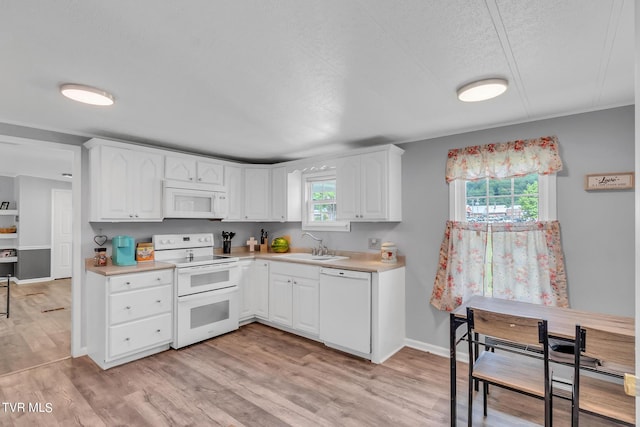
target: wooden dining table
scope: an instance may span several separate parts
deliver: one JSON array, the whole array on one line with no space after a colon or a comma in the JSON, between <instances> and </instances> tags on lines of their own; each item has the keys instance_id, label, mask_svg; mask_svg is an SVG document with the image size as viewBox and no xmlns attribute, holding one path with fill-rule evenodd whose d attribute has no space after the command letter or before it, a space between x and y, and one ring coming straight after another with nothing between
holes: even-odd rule
<instances>
[{"instance_id":1,"label":"wooden dining table","mask_svg":"<svg viewBox=\"0 0 640 427\"><path fill-rule=\"evenodd\" d=\"M455 426L457 417L456 404L456 348L461 339L457 339L457 330L461 325L466 325L467 307L514 315L546 319L548 324L548 335L553 338L560 338L573 341L575 337L576 325L596 328L632 337L635 337L635 319L631 317L613 315L583 311L567 308L548 306L523 302L478 296L474 296L450 313L450 388L451 410L451 426Z\"/></svg>"}]
</instances>

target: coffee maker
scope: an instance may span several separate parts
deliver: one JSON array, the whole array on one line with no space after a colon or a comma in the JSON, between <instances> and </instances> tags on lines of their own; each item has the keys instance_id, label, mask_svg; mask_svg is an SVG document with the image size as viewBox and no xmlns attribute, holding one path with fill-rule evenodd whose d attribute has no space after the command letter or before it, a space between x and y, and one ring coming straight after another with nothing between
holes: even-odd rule
<instances>
[{"instance_id":1,"label":"coffee maker","mask_svg":"<svg viewBox=\"0 0 640 427\"><path fill-rule=\"evenodd\" d=\"M112 240L112 259L113 265L124 266L136 265L137 263L135 259L135 241L133 237L121 235L119 236L114 236Z\"/></svg>"}]
</instances>

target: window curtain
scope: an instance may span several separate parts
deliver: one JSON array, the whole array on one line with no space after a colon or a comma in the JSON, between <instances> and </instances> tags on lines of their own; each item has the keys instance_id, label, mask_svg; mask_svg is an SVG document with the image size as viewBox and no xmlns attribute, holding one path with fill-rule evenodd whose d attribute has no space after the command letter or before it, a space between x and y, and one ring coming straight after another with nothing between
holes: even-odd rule
<instances>
[{"instance_id":1,"label":"window curtain","mask_svg":"<svg viewBox=\"0 0 640 427\"><path fill-rule=\"evenodd\" d=\"M567 284L560 238L560 227L558 221L530 223L505 223L491 224L492 262L492 296L497 298L506 299L553 306L568 307Z\"/></svg>"},{"instance_id":2,"label":"window curtain","mask_svg":"<svg viewBox=\"0 0 640 427\"><path fill-rule=\"evenodd\" d=\"M567 284L560 239L560 227L557 221L526 223L472 223L448 221L440 250L440 257L430 303L440 310L451 311L474 295L480 295L564 307L568 307ZM449 150L446 167L446 182L458 179L468 181L486 178L501 179L527 175L533 173L544 175L559 172L563 166L559 154L557 136L545 136L540 138L474 146ZM487 242L492 242L488 251Z\"/></svg>"},{"instance_id":3,"label":"window curtain","mask_svg":"<svg viewBox=\"0 0 640 427\"><path fill-rule=\"evenodd\" d=\"M439 310L452 311L472 296L484 294L485 263L488 223L475 223L448 221L446 225L445 234L441 246L439 264L430 302Z\"/></svg>"},{"instance_id":4,"label":"window curtain","mask_svg":"<svg viewBox=\"0 0 640 427\"><path fill-rule=\"evenodd\" d=\"M556 173L562 169L562 162L559 155L557 136L547 136L534 139L519 140L503 143L496 143L449 150L446 168L446 179L448 183L456 179L471 180L486 178L500 179L526 175L531 173L546 174Z\"/></svg>"},{"instance_id":5,"label":"window curtain","mask_svg":"<svg viewBox=\"0 0 640 427\"><path fill-rule=\"evenodd\" d=\"M440 259L430 303L440 310L452 311L473 295L478 295L568 308L567 284L563 257L560 242L560 229L558 221L514 224L508 223L490 224L491 250L487 252L487 240L489 224L448 221L440 251ZM485 259L488 252L491 257L491 261Z\"/></svg>"}]
</instances>

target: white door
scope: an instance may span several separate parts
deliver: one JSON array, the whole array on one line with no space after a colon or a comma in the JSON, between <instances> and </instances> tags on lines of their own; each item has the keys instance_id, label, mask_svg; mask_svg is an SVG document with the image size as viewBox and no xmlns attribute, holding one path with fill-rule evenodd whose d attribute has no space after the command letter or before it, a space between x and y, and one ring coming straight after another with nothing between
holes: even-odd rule
<instances>
[{"instance_id":1,"label":"white door","mask_svg":"<svg viewBox=\"0 0 640 427\"><path fill-rule=\"evenodd\" d=\"M52 279L72 277L72 242L73 238L72 231L72 190L52 189L52 216L51 267L51 275Z\"/></svg>"}]
</instances>

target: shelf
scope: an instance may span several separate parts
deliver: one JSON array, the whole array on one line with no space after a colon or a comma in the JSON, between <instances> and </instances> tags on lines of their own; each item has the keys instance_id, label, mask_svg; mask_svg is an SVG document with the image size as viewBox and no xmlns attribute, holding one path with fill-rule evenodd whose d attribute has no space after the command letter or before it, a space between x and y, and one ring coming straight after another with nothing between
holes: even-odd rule
<instances>
[{"instance_id":1,"label":"shelf","mask_svg":"<svg viewBox=\"0 0 640 427\"><path fill-rule=\"evenodd\" d=\"M18 233L0 233L0 239L13 239L17 238Z\"/></svg>"},{"instance_id":2,"label":"shelf","mask_svg":"<svg viewBox=\"0 0 640 427\"><path fill-rule=\"evenodd\" d=\"M11 215L15 216L18 215L18 210L0 210L0 216L6 215L7 216L11 216Z\"/></svg>"},{"instance_id":3,"label":"shelf","mask_svg":"<svg viewBox=\"0 0 640 427\"><path fill-rule=\"evenodd\" d=\"M18 258L16 257L0 257L0 263L14 263L18 261Z\"/></svg>"}]
</instances>

